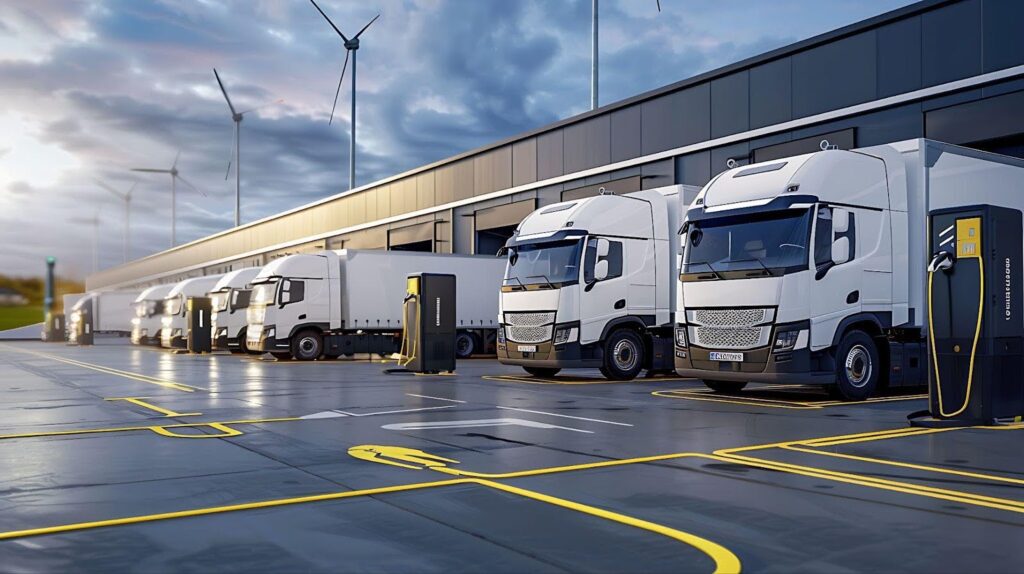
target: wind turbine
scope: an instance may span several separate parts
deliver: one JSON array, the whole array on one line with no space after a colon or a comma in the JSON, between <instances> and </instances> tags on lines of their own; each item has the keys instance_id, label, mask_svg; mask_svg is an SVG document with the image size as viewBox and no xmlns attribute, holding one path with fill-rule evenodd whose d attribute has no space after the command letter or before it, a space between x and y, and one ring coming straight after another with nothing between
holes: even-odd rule
<instances>
[{"instance_id":1,"label":"wind turbine","mask_svg":"<svg viewBox=\"0 0 1024 574\"><path fill-rule=\"evenodd\" d=\"M592 46L591 55L592 59L591 74L591 109L596 109L598 106L598 38L599 34L598 21L599 4L598 0L592 0ZM660 0L656 0L657 10L660 14L662 10Z\"/></svg>"},{"instance_id":2,"label":"wind turbine","mask_svg":"<svg viewBox=\"0 0 1024 574\"><path fill-rule=\"evenodd\" d=\"M123 192L119 191L102 181L96 180L97 185L98 185L125 202L125 216L123 246L123 263L128 262L130 251L130 225L131 201L133 192L138 183L136 180L127 192Z\"/></svg>"},{"instance_id":3,"label":"wind turbine","mask_svg":"<svg viewBox=\"0 0 1024 574\"><path fill-rule=\"evenodd\" d=\"M218 84L231 112L234 125L234 139L232 157L229 161L227 170L225 176L226 180L230 174L231 168L233 162L235 166L236 179L235 186L235 213L234 224L237 228L240 224L240 126L245 114L267 106L261 106L240 112L236 110L232 103L216 69L214 67L213 71ZM284 101L279 99L269 105L277 104Z\"/></svg>"},{"instance_id":4,"label":"wind turbine","mask_svg":"<svg viewBox=\"0 0 1024 574\"><path fill-rule=\"evenodd\" d=\"M171 175L171 248L177 246L176 237L176 185L178 180L185 184L204 197L207 197L207 195L185 179L179 175L179 172L176 166L180 155L180 150L176 155L173 163L170 169L144 168L132 168L130 171L150 173L162 173Z\"/></svg>"},{"instance_id":5,"label":"wind turbine","mask_svg":"<svg viewBox=\"0 0 1024 574\"><path fill-rule=\"evenodd\" d=\"M356 57L360 44L359 37L380 17L380 13L372 19L351 39L345 36L314 0L309 0L335 31L343 39L346 50L346 55L338 85L329 123L333 122L333 116L350 55L352 62L351 114L350 137L349 178L349 189L355 188L356 126Z\"/></svg>"},{"instance_id":6,"label":"wind turbine","mask_svg":"<svg viewBox=\"0 0 1024 574\"><path fill-rule=\"evenodd\" d=\"M99 237L99 229L100 221L98 208L94 213L92 217L75 217L68 220L73 223L92 225L93 229L92 254L92 274L98 273L99 263L98 249Z\"/></svg>"}]
</instances>

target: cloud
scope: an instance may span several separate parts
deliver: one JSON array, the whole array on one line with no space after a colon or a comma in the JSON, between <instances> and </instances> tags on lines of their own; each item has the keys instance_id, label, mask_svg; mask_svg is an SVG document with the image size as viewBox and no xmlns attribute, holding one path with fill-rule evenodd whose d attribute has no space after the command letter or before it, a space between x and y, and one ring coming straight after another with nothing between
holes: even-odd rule
<instances>
[{"instance_id":1,"label":"cloud","mask_svg":"<svg viewBox=\"0 0 1024 574\"><path fill-rule=\"evenodd\" d=\"M237 109L249 109L283 97L286 102L247 114L241 124L243 220L252 220L343 191L347 185L350 77L345 79L333 125L327 123L344 54L340 39L307 2L224 0L196 2L121 0L8 0L0 5L0 109L15 114L26 127L18 135L74 159L59 171L0 181L0 241L11 245L32 236L32 249L0 255L0 267L34 273L39 266L27 253L54 254L80 275L90 270L92 227L70 222L99 212L103 225L99 248L103 267L120 262L125 205L93 183L98 178L122 190L138 181L132 205L132 257L164 250L169 242L170 177L132 172L131 167L169 168L179 150L181 174L210 196L204 199L186 186L177 188L178 241L192 240L229 227L233 222L234 176L224 178L232 143L232 120L211 72L217 67ZM342 30L354 32L379 12L383 15L364 35L358 57L358 183L368 183L586 110L589 102L590 1L421 0L345 2L334 0L321 3ZM664 1L662 14L646 2L611 0L601 3L601 102L609 103L904 4L907 0L880 0L869 5L852 0L835 0L823 11L816 0L787 0L765 10L761 2ZM9 162L18 150L9 134L0 134L0 161Z\"/></svg>"}]
</instances>

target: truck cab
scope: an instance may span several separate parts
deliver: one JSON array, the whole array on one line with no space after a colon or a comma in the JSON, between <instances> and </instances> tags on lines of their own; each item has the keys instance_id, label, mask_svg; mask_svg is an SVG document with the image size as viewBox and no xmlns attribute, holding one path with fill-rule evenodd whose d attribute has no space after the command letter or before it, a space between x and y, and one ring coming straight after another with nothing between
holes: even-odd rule
<instances>
[{"instance_id":1,"label":"truck cab","mask_svg":"<svg viewBox=\"0 0 1024 574\"><path fill-rule=\"evenodd\" d=\"M900 155L886 146L854 151L829 150L730 169L714 178L702 190L688 210L680 232L683 254L678 278L681 283L676 330L676 370L680 375L702 379L711 389L722 392L737 392L749 382L789 383L826 385L841 398L853 400L869 397L886 379L886 357L898 342L893 327L907 322L907 224L906 175Z\"/></svg>"},{"instance_id":2,"label":"truck cab","mask_svg":"<svg viewBox=\"0 0 1024 574\"><path fill-rule=\"evenodd\" d=\"M339 267L336 254L326 251L313 254L297 254L277 259L264 266L251 281L251 293L247 314L246 345L249 350L255 352L268 352L283 357L291 354L292 336L303 332L316 333L295 341L295 345L317 358L323 353L322 333L331 329L330 321L331 313L330 280L333 273L337 277Z\"/></svg>"},{"instance_id":3,"label":"truck cab","mask_svg":"<svg viewBox=\"0 0 1024 574\"><path fill-rule=\"evenodd\" d=\"M259 274L260 268L253 267L233 271L226 274L217 282L208 294L211 300L211 323L213 347L218 350L243 351L246 338L247 314L251 292L247 285Z\"/></svg>"},{"instance_id":4,"label":"truck cab","mask_svg":"<svg viewBox=\"0 0 1024 574\"><path fill-rule=\"evenodd\" d=\"M163 348L183 349L187 346L188 326L186 321L187 307L187 300L191 297L201 297L206 295L223 275L214 275L187 279L175 284L164 299L163 314L161 320L160 341Z\"/></svg>"},{"instance_id":5,"label":"truck cab","mask_svg":"<svg viewBox=\"0 0 1024 574\"><path fill-rule=\"evenodd\" d=\"M536 210L524 219L502 250L508 261L500 296L498 354L501 363L521 366L534 376L552 376L564 368L599 368L607 378L623 380L635 378L641 370L672 371L672 330L676 291L674 283L680 209L684 186L673 186L622 195L608 194L550 205Z\"/></svg>"},{"instance_id":6,"label":"truck cab","mask_svg":"<svg viewBox=\"0 0 1024 574\"><path fill-rule=\"evenodd\" d=\"M163 316L164 306L164 300L174 286L173 284L166 284L151 287L143 291L134 301L134 316L131 321L132 328L131 335L131 343L141 345L160 345L161 320Z\"/></svg>"}]
</instances>

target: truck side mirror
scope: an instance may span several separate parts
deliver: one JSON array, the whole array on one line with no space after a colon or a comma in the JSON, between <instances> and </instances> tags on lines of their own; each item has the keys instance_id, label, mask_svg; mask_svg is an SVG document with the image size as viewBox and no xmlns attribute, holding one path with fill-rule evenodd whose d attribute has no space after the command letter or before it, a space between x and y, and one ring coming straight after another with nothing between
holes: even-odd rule
<instances>
[{"instance_id":1,"label":"truck side mirror","mask_svg":"<svg viewBox=\"0 0 1024 574\"><path fill-rule=\"evenodd\" d=\"M610 243L608 239L602 238L597 238L597 258L599 261L607 257L610 251Z\"/></svg>"},{"instance_id":2,"label":"truck side mirror","mask_svg":"<svg viewBox=\"0 0 1024 574\"><path fill-rule=\"evenodd\" d=\"M281 287L279 302L280 306L282 307L291 302L291 281L286 280L282 282Z\"/></svg>"},{"instance_id":3,"label":"truck side mirror","mask_svg":"<svg viewBox=\"0 0 1024 574\"><path fill-rule=\"evenodd\" d=\"M849 238L844 236L834 240L831 249L831 257L833 265L840 265L850 261L850 243Z\"/></svg>"},{"instance_id":4,"label":"truck side mirror","mask_svg":"<svg viewBox=\"0 0 1024 574\"><path fill-rule=\"evenodd\" d=\"M607 279L609 272L609 263L607 259L601 259L595 264L594 273L594 278L595 282L600 281Z\"/></svg>"},{"instance_id":5,"label":"truck side mirror","mask_svg":"<svg viewBox=\"0 0 1024 574\"><path fill-rule=\"evenodd\" d=\"M834 237L848 232L850 225L850 212L845 209L836 207L832 211L832 228Z\"/></svg>"}]
</instances>

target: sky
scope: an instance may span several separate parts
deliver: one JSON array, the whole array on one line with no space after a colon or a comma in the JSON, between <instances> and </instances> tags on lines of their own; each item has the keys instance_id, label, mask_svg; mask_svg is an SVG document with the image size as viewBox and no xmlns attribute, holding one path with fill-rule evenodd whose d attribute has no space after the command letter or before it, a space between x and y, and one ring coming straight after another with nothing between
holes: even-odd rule
<instances>
[{"instance_id":1,"label":"sky","mask_svg":"<svg viewBox=\"0 0 1024 574\"><path fill-rule=\"evenodd\" d=\"M57 256L60 274L80 278L93 271L94 238L99 269L122 263L126 203L96 182L127 192L135 184L131 208L130 260L160 251L170 246L170 175L131 172L131 168L169 169L177 156L180 175L197 189L179 183L177 197L179 244L232 227L234 215L234 173L225 179L232 148L233 121L211 70L218 69L237 110L256 108L241 123L242 222L248 222L341 192L348 186L349 76L345 80L332 123L328 122L345 52L340 38L307 0L3 0L0 4L0 245L0 274L31 276L41 274L46 255ZM344 33L351 36L378 13L382 16L363 35L358 57L357 186L587 111L590 99L590 0L321 0L320 5ZM600 104L607 104L906 5L906 0L661 0L660 14L654 0L600 0Z\"/></svg>"}]
</instances>

